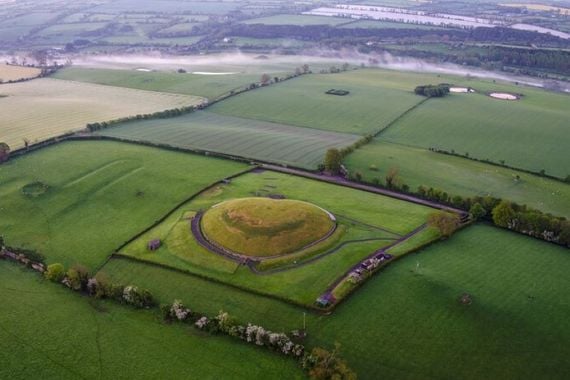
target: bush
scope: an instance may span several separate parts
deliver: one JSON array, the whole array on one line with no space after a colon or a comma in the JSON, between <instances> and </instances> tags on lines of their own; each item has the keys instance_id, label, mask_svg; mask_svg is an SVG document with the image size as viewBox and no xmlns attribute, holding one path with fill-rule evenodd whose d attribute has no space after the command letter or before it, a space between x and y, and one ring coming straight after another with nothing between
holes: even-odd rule
<instances>
[{"instance_id":1,"label":"bush","mask_svg":"<svg viewBox=\"0 0 570 380\"><path fill-rule=\"evenodd\" d=\"M139 288L131 285L132 286L126 286L123 290L122 296L122 300L127 304L131 305L137 308L147 308L152 306L155 304L151 293L147 290L139 290Z\"/></svg>"},{"instance_id":2,"label":"bush","mask_svg":"<svg viewBox=\"0 0 570 380\"><path fill-rule=\"evenodd\" d=\"M81 265L76 264L70 268L67 272L66 276L69 283L70 288L77 291L84 290L87 288L87 283L89 279L89 273L87 268Z\"/></svg>"},{"instance_id":3,"label":"bush","mask_svg":"<svg viewBox=\"0 0 570 380\"><path fill-rule=\"evenodd\" d=\"M48 265L47 269L44 275L45 275L46 279L47 279L54 282L61 282L63 279L65 275L65 270L63 265L59 263L56 263Z\"/></svg>"},{"instance_id":4,"label":"bush","mask_svg":"<svg viewBox=\"0 0 570 380\"><path fill-rule=\"evenodd\" d=\"M310 354L305 355L302 361L303 368L308 371L310 378L321 380L354 380L357 378L356 374L338 354L339 349L339 345L336 343L335 348L332 352L327 351L326 349L317 347L312 350Z\"/></svg>"},{"instance_id":5,"label":"bush","mask_svg":"<svg viewBox=\"0 0 570 380\"><path fill-rule=\"evenodd\" d=\"M437 228L443 237L448 237L452 235L456 231L459 226L460 222L460 218L457 214L443 211L437 211L428 216L428 224L432 227Z\"/></svg>"}]
</instances>

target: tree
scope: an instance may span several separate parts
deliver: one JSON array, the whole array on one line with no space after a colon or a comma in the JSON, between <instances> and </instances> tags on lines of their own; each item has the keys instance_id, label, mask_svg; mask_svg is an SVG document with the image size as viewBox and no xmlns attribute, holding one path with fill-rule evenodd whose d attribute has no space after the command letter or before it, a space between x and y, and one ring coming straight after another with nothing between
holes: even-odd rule
<instances>
[{"instance_id":1,"label":"tree","mask_svg":"<svg viewBox=\"0 0 570 380\"><path fill-rule=\"evenodd\" d=\"M469 211L472 216L476 219L479 219L486 215L486 211L483 207L479 202L475 202L471 207Z\"/></svg>"},{"instance_id":2,"label":"tree","mask_svg":"<svg viewBox=\"0 0 570 380\"><path fill-rule=\"evenodd\" d=\"M443 237L449 237L456 231L459 226L460 222L460 218L457 214L444 211L439 211L429 215L428 220L428 224L429 226L437 228Z\"/></svg>"},{"instance_id":3,"label":"tree","mask_svg":"<svg viewBox=\"0 0 570 380\"><path fill-rule=\"evenodd\" d=\"M321 380L356 380L357 377L355 372L351 370L345 360L339 357L339 344L337 343L334 350L330 352L323 348L316 347L307 355L303 358L303 367L308 371L310 378Z\"/></svg>"},{"instance_id":4,"label":"tree","mask_svg":"<svg viewBox=\"0 0 570 380\"><path fill-rule=\"evenodd\" d=\"M398 178L399 170L397 167L391 167L388 171L385 177L386 187L388 188L392 188L396 186L398 182Z\"/></svg>"},{"instance_id":5,"label":"tree","mask_svg":"<svg viewBox=\"0 0 570 380\"><path fill-rule=\"evenodd\" d=\"M87 268L81 265L76 264L70 268L67 272L67 277L69 281L70 287L74 290L78 291L86 288L89 277L89 272Z\"/></svg>"},{"instance_id":6,"label":"tree","mask_svg":"<svg viewBox=\"0 0 570 380\"><path fill-rule=\"evenodd\" d=\"M492 210L492 216L494 224L501 227L511 228L514 227L514 223L516 219L516 213L512 207L512 205L510 202L503 200Z\"/></svg>"},{"instance_id":7,"label":"tree","mask_svg":"<svg viewBox=\"0 0 570 380\"><path fill-rule=\"evenodd\" d=\"M267 85L271 81L271 77L267 74L263 73L260 79L260 83L263 85Z\"/></svg>"},{"instance_id":8,"label":"tree","mask_svg":"<svg viewBox=\"0 0 570 380\"><path fill-rule=\"evenodd\" d=\"M342 156L339 150L335 148L330 148L332 149L327 150L325 157L324 165L326 170L334 174L339 174L342 162Z\"/></svg>"},{"instance_id":9,"label":"tree","mask_svg":"<svg viewBox=\"0 0 570 380\"><path fill-rule=\"evenodd\" d=\"M65 270L63 265L59 263L53 263L55 264L50 264L47 268L45 275L46 279L47 279L54 282L61 282L63 279L65 275Z\"/></svg>"},{"instance_id":10,"label":"tree","mask_svg":"<svg viewBox=\"0 0 570 380\"><path fill-rule=\"evenodd\" d=\"M302 66L302 70L304 74L305 74L309 73L310 69L309 65L308 64L305 64Z\"/></svg>"},{"instance_id":11,"label":"tree","mask_svg":"<svg viewBox=\"0 0 570 380\"><path fill-rule=\"evenodd\" d=\"M1 142L0 143L0 163L7 161L9 157L10 153L10 148L7 143Z\"/></svg>"}]
</instances>

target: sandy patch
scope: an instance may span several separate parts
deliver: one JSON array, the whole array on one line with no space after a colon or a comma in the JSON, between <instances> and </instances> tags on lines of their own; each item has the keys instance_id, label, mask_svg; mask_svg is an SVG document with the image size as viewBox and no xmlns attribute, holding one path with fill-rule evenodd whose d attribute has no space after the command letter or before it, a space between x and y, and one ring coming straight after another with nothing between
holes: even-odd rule
<instances>
[{"instance_id":1,"label":"sandy patch","mask_svg":"<svg viewBox=\"0 0 570 380\"><path fill-rule=\"evenodd\" d=\"M492 92L494 93L490 93L489 96L497 99L506 100L517 100L520 98L516 95L507 93L502 93Z\"/></svg>"},{"instance_id":2,"label":"sandy patch","mask_svg":"<svg viewBox=\"0 0 570 380\"><path fill-rule=\"evenodd\" d=\"M465 87L450 87L450 89L449 89L451 93L474 93L475 91L473 89Z\"/></svg>"}]
</instances>

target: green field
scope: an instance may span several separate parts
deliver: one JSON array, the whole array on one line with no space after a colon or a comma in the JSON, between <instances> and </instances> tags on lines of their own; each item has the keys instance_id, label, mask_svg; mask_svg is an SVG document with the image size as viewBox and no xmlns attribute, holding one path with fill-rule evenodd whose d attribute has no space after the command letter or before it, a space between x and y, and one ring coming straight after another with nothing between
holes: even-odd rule
<instances>
[{"instance_id":1,"label":"green field","mask_svg":"<svg viewBox=\"0 0 570 380\"><path fill-rule=\"evenodd\" d=\"M279 15L256 18L243 21L244 24L254 24L277 25L329 25L333 26L350 22L352 20L338 17L317 16L305 15L281 14Z\"/></svg>"},{"instance_id":2,"label":"green field","mask_svg":"<svg viewBox=\"0 0 570 380\"><path fill-rule=\"evenodd\" d=\"M133 123L129 123L97 132L96 134L138 141L146 141L178 147L210 151L265 161L279 163L312 169L316 169L322 162L327 149L347 146L358 140L358 136L297 127L267 122L220 115L205 111L200 111L175 118L144 121Z\"/></svg>"},{"instance_id":3,"label":"green field","mask_svg":"<svg viewBox=\"0 0 570 380\"><path fill-rule=\"evenodd\" d=\"M454 195L469 196L483 196L490 195L496 197L503 198L554 214L570 218L570 186L561 182L529 174L458 157L435 153L421 148L416 148L382 141L380 137L372 142L357 150L346 158L345 163L351 172L360 172L365 180L370 181L377 177L383 184L385 176L390 168L398 168L401 181L407 184L414 190L421 185L437 188ZM378 170L370 170L372 164ZM515 179L518 174L521 180Z\"/></svg>"},{"instance_id":4,"label":"green field","mask_svg":"<svg viewBox=\"0 0 570 380\"><path fill-rule=\"evenodd\" d=\"M385 246L424 223L433 209L374 194L269 171L259 173L251 173L232 180L231 184L222 185L210 190L184 205L163 222L121 250L124 255L201 275L258 292L272 295L306 305L312 305L316 298L337 278L349 268L378 249ZM195 212L206 209L225 200L254 196L266 196L270 194L283 195L290 199L312 203L332 213L337 218L339 226L330 238L305 251L301 251L291 259L277 259L258 268L262 270L286 266L288 270L276 273L259 275L252 273L249 268L237 265L232 261L209 251L199 245L192 235L189 226L189 219ZM149 251L146 244L153 239L162 239L163 245L158 251ZM307 265L302 265L307 258L331 251L337 249L329 255Z\"/></svg>"},{"instance_id":5,"label":"green field","mask_svg":"<svg viewBox=\"0 0 570 380\"><path fill-rule=\"evenodd\" d=\"M215 75L197 75L189 73L180 74L173 71L169 72L160 71L146 72L131 70L93 69L77 67L71 67L57 72L54 76L55 78L137 89L200 96L212 99L233 89L259 81L261 75L255 74Z\"/></svg>"},{"instance_id":6,"label":"green field","mask_svg":"<svg viewBox=\"0 0 570 380\"><path fill-rule=\"evenodd\" d=\"M402 23L385 21L365 20L358 20L339 26L342 28L351 29L355 28L372 29L419 29L423 30L436 29L444 29L440 27L425 25L409 23Z\"/></svg>"},{"instance_id":7,"label":"green field","mask_svg":"<svg viewBox=\"0 0 570 380\"><path fill-rule=\"evenodd\" d=\"M500 162L502 159L508 165L537 172L544 169L548 174L563 178L570 174L570 133L568 95L551 93L541 90L511 86L511 92L519 92L525 94L520 101L505 101L492 98L483 93L471 94L453 94L442 99L433 99L425 103L401 119L379 137L383 140L413 146L426 148L433 147L463 154L467 153L472 157ZM476 90L480 89L473 84Z\"/></svg>"},{"instance_id":8,"label":"green field","mask_svg":"<svg viewBox=\"0 0 570 380\"><path fill-rule=\"evenodd\" d=\"M132 90L118 87L106 86L45 78L20 83L4 84L0 87L0 95L6 95L2 102L4 108L11 111L0 113L0 140L7 143L13 150L24 146L24 139L34 143L69 132L85 129L86 123L106 121L123 117L156 112L200 103L202 98L192 96Z\"/></svg>"},{"instance_id":9,"label":"green field","mask_svg":"<svg viewBox=\"0 0 570 380\"><path fill-rule=\"evenodd\" d=\"M336 341L342 344L342 354L362 379L375 379L380 374L387 379L460 378L464 379L497 378L535 379L539 378L566 379L570 374L566 358L570 353L567 342L570 338L570 326L567 318L570 302L565 291L569 286L567 273L570 268L570 260L565 249L512 233L485 226L474 226L458 234L446 243L435 245L415 255L406 257L393 264L367 283L330 316L307 315L309 338L306 344L332 346ZM286 330L302 327L302 310L279 302L190 276L123 260L112 260L104 269L115 278L149 287L163 300L181 298L198 309L214 313L221 308L244 320ZM465 291L472 295L473 303L469 306L461 306L456 299Z\"/></svg>"},{"instance_id":10,"label":"green field","mask_svg":"<svg viewBox=\"0 0 570 380\"><path fill-rule=\"evenodd\" d=\"M393 72L376 70L357 70L336 74L317 74L306 76L255 91L239 95L210 107L211 111L225 115L243 117L312 128L364 135L379 131L401 114L422 100L422 98L413 94L413 86L409 86L405 83L399 85L391 76ZM336 96L324 94L331 89L342 89L349 90L350 94L346 96Z\"/></svg>"},{"instance_id":11,"label":"green field","mask_svg":"<svg viewBox=\"0 0 570 380\"><path fill-rule=\"evenodd\" d=\"M177 204L209 184L246 168L241 164L198 156L112 142L69 142L45 149L8 162L0 167L0 207L2 214L0 221L0 232L11 246L34 249L45 255L50 263L61 262L67 265L78 263L91 267L97 266L121 244L159 218ZM49 186L46 193L38 197L28 197L21 192L24 185L39 181Z\"/></svg>"},{"instance_id":12,"label":"green field","mask_svg":"<svg viewBox=\"0 0 570 380\"><path fill-rule=\"evenodd\" d=\"M9 379L39 378L44 379L60 379L131 378L135 367L137 379L182 378L216 379L223 378L278 378L285 372L288 378L304 378L295 361L229 338L210 336L190 326L163 324L155 313L135 310L108 302L101 302L74 294L61 286L49 283L36 274L0 260L0 302L4 311L0 315L0 378Z\"/></svg>"}]
</instances>

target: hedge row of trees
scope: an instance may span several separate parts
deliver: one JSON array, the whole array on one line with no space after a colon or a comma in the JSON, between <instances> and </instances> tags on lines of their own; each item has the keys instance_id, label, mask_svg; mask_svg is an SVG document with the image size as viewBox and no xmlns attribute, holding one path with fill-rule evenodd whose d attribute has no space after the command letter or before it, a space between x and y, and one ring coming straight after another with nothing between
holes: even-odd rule
<instances>
[{"instance_id":1,"label":"hedge row of trees","mask_svg":"<svg viewBox=\"0 0 570 380\"><path fill-rule=\"evenodd\" d=\"M180 322L190 324L201 330L214 334L224 334L258 346L265 347L277 353L297 359L312 379L340 379L351 380L356 379L356 374L350 369L345 361L338 354L339 348L337 344L332 352L322 348L314 348L311 352L307 352L302 344L296 343L285 333L276 333L254 324L240 325L237 320L226 312L221 311L212 319L194 312L179 300L175 300L172 304L164 304L160 307L164 322ZM299 331L294 331L293 335L300 336Z\"/></svg>"},{"instance_id":2,"label":"hedge row of trees","mask_svg":"<svg viewBox=\"0 0 570 380\"><path fill-rule=\"evenodd\" d=\"M169 118L179 116L190 113L195 111L196 107L192 106L187 106L185 107L177 108L160 111L149 114L137 114L139 115L125 117L103 122L90 123L86 124L86 128L91 132L92 132L110 127L120 123L122 123L140 120L161 119Z\"/></svg>"}]
</instances>

